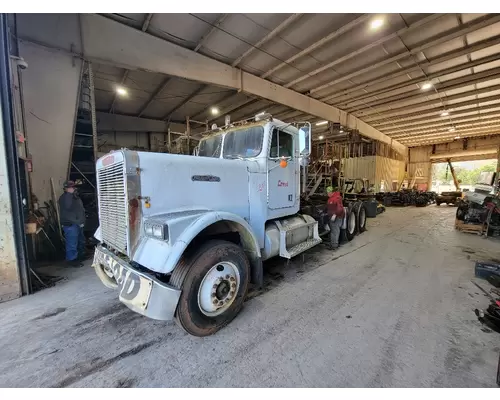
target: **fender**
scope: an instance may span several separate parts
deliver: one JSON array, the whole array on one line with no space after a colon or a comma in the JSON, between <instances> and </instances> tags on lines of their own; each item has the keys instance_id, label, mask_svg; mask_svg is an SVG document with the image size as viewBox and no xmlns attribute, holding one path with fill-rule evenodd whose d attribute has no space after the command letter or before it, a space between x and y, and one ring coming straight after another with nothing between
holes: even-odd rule
<instances>
[{"instance_id":1,"label":"fender","mask_svg":"<svg viewBox=\"0 0 500 400\"><path fill-rule=\"evenodd\" d=\"M171 273L178 263L187 247L196 236L207 227L219 221L227 221L234 224L234 228L240 233L244 249L252 265L252 270L257 269L261 276L262 265L260 249L256 238L249 224L240 216L232 213L209 210L195 210L187 212L183 211L170 213L147 218L168 225L169 231L169 239L165 241L143 236L132 258L136 262L153 271L164 274Z\"/></svg>"}]
</instances>

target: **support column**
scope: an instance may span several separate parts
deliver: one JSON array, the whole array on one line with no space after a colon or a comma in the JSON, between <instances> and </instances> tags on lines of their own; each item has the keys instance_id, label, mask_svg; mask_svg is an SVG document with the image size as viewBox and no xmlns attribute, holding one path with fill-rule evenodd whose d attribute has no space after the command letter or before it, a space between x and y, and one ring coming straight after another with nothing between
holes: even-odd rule
<instances>
[{"instance_id":1,"label":"support column","mask_svg":"<svg viewBox=\"0 0 500 400\"><path fill-rule=\"evenodd\" d=\"M3 13L0 17L0 140L0 302L16 298L22 295L22 282L26 280L21 277L21 265L25 265L25 252L23 232L20 216L22 212L18 203L14 203L16 197L18 184L17 179L18 162L16 144L14 137L13 111L11 101L11 90L9 56L8 40L7 15Z\"/></svg>"},{"instance_id":2,"label":"support column","mask_svg":"<svg viewBox=\"0 0 500 400\"><path fill-rule=\"evenodd\" d=\"M500 146L498 146L497 149L497 161L496 174L494 186L494 191L496 195L498 192L498 185L500 174Z\"/></svg>"},{"instance_id":3,"label":"support column","mask_svg":"<svg viewBox=\"0 0 500 400\"><path fill-rule=\"evenodd\" d=\"M4 137L5 136L2 122L0 118L0 302L16 298L21 296L21 286L19 272L17 264L17 253L16 249L12 213L12 207L10 195L9 180L9 175L7 169L7 155Z\"/></svg>"}]
</instances>

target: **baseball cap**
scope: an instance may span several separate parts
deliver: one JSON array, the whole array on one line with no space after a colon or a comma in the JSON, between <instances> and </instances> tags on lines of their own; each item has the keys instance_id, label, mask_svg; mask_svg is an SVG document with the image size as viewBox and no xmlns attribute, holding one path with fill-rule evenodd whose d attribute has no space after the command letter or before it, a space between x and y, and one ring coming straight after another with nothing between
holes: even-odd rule
<instances>
[{"instance_id":1,"label":"baseball cap","mask_svg":"<svg viewBox=\"0 0 500 400\"><path fill-rule=\"evenodd\" d=\"M74 181L70 180L66 181L65 181L63 185L63 188L71 188L76 186Z\"/></svg>"}]
</instances>

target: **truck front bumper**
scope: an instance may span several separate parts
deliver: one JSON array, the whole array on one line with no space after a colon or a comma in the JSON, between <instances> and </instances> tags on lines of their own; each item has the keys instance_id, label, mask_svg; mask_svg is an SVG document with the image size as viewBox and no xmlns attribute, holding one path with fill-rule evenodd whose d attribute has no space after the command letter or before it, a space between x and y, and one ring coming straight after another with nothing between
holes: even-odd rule
<instances>
[{"instance_id":1,"label":"truck front bumper","mask_svg":"<svg viewBox=\"0 0 500 400\"><path fill-rule=\"evenodd\" d=\"M147 317L159 320L173 320L181 291L162 282L152 275L138 270L119 257L100 245L98 245L95 250L93 265L94 269L104 285L110 288L119 289L119 300L132 310Z\"/></svg>"}]
</instances>

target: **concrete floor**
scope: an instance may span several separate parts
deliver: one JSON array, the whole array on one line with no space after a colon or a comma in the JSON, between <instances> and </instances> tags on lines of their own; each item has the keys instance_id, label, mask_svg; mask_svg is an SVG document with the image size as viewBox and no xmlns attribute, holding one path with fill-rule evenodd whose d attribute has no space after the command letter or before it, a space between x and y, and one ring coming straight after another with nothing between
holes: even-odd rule
<instances>
[{"instance_id":1,"label":"concrete floor","mask_svg":"<svg viewBox=\"0 0 500 400\"><path fill-rule=\"evenodd\" d=\"M300 257L285 269L282 263L270 264L266 290L250 299L239 317L215 336L200 339L188 336L174 325L147 319L131 312L119 303L115 292L102 286L90 268L74 270L69 280L31 296L0 304L0 386L33 387L88 387L99 386L120 387L223 386L404 387L494 387L500 342L500 335L485 328L477 321L473 311L476 307L485 308L489 300L471 283L475 259L500 258L499 241L457 232L453 228L455 208L430 206L426 208L391 209L368 223L369 230L342 247L337 254L319 248L307 254L304 265Z\"/></svg>"}]
</instances>

